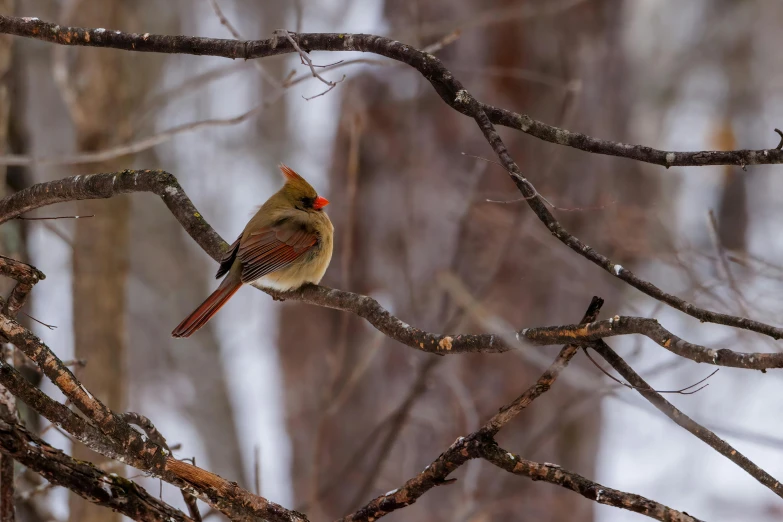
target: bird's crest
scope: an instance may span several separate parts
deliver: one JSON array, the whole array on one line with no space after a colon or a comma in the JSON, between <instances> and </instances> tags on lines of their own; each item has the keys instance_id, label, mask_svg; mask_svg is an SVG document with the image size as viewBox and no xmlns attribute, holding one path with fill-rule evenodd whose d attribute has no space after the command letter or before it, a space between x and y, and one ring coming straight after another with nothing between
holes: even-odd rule
<instances>
[{"instance_id":1,"label":"bird's crest","mask_svg":"<svg viewBox=\"0 0 783 522\"><path fill-rule=\"evenodd\" d=\"M305 181L301 176L292 169L284 164L279 164L279 168L285 179L292 182L301 181Z\"/></svg>"},{"instance_id":2,"label":"bird's crest","mask_svg":"<svg viewBox=\"0 0 783 522\"><path fill-rule=\"evenodd\" d=\"M285 179L285 184L280 191L282 191L294 199L298 199L302 197L312 198L313 200L317 197L317 193L313 187L301 176L292 169L284 164L280 163L279 167Z\"/></svg>"}]
</instances>

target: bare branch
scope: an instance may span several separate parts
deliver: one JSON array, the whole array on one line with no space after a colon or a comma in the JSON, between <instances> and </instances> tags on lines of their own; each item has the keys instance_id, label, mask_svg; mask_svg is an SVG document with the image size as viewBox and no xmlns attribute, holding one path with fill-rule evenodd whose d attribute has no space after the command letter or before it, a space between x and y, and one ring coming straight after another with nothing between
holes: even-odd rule
<instances>
[{"instance_id":1,"label":"bare branch","mask_svg":"<svg viewBox=\"0 0 783 522\"><path fill-rule=\"evenodd\" d=\"M639 495L628 493L603 486L578 474L564 469L558 465L547 463L538 463L524 459L503 449L492 443L477 444L476 450L480 457L511 473L528 477L535 481L542 480L571 490L590 500L606 505L624 509L644 515L654 519L669 522L700 522L696 518Z\"/></svg>"},{"instance_id":2,"label":"bare branch","mask_svg":"<svg viewBox=\"0 0 783 522\"><path fill-rule=\"evenodd\" d=\"M626 316L616 316L607 320L599 321L584 325L575 325L529 328L519 331L517 337L538 345L558 344L569 341L589 344L590 341L621 335L637 334L644 335L666 349L679 356L698 362L730 367L760 370L783 367L783 353L746 353L723 349L717 350L688 342L668 331L656 319Z\"/></svg>"},{"instance_id":3,"label":"bare branch","mask_svg":"<svg viewBox=\"0 0 783 522\"><path fill-rule=\"evenodd\" d=\"M45 275L40 271L31 265L0 255L0 274L5 275L19 282L34 284L41 280L45 279Z\"/></svg>"},{"instance_id":4,"label":"bare branch","mask_svg":"<svg viewBox=\"0 0 783 522\"><path fill-rule=\"evenodd\" d=\"M781 498L783 498L783 485L777 480L711 431L693 420L652 389L617 353L602 340L594 342L590 347L600 354L611 366L635 387L638 392L654 406L677 424L701 440L734 463Z\"/></svg>"},{"instance_id":5,"label":"bare branch","mask_svg":"<svg viewBox=\"0 0 783 522\"><path fill-rule=\"evenodd\" d=\"M74 422L75 415L62 405L52 406L53 401L30 390L20 390L18 395L24 399L24 394L44 403L45 407L37 411L48 418L50 413L57 413L48 419L55 423L66 421L75 429L72 433L88 446L98 452L161 478L180 488L185 488L198 494L199 498L234 519L259 518L277 522L293 522L307 520L304 515L291 511L247 491L219 476L173 458L168 451L128 425L121 417L116 415L92 395L87 390L40 339L10 318L0 315L0 333L38 364L45 374L79 410L91 419L97 427L90 429L88 424ZM16 395L15 387L24 387L23 377L15 380L8 377L15 375L16 370L2 363L1 382Z\"/></svg>"},{"instance_id":6,"label":"bare branch","mask_svg":"<svg viewBox=\"0 0 783 522\"><path fill-rule=\"evenodd\" d=\"M463 89L456 94L455 103L473 116L488 142L499 158L528 205L539 219L556 238L576 253L649 296L701 321L725 325L757 332L778 339L783 336L783 329L746 318L715 312L700 308L676 296L665 292L651 283L638 277L629 270L618 264L613 263L609 258L596 251L568 232L549 210L542 198L539 197L529 181L522 175L519 168L512 158L483 107L470 93Z\"/></svg>"},{"instance_id":7,"label":"bare branch","mask_svg":"<svg viewBox=\"0 0 783 522\"><path fill-rule=\"evenodd\" d=\"M9 317L15 318L25 303L33 285L46 277L33 266L0 255L0 272L12 278L17 281L7 301L0 298L0 310ZM14 460L8 455L3 453L0 457L0 522L14 522L16 518L14 496L15 498L15 479ZM17 416L16 397L6 388L0 385L0 417L7 422L16 422ZM0 364L6 364L6 361L13 361L13 345L6 344L7 338L0 334Z\"/></svg>"},{"instance_id":8,"label":"bare branch","mask_svg":"<svg viewBox=\"0 0 783 522\"><path fill-rule=\"evenodd\" d=\"M507 406L475 432L465 437L460 437L434 461L416 476L407 481L402 487L378 497L352 514L340 520L340 522L370 522L413 503L426 492L435 487L453 482L448 476L470 459L483 458L511 472L565 487L597 502L637 512L662 521L699 522L695 518L643 497L608 488L552 464L542 464L524 460L497 447L493 437L506 423L539 396L546 392L573 355L579 350L576 346L566 346L551 365L531 388ZM595 319L604 300L594 297L585 315L584 322Z\"/></svg>"},{"instance_id":9,"label":"bare branch","mask_svg":"<svg viewBox=\"0 0 783 522\"><path fill-rule=\"evenodd\" d=\"M547 391L579 350L579 346L568 344L563 347L555 360L538 380L535 386L530 388L511 403L505 406L484 425L483 430L493 436L505 425L539 396ZM580 324L592 322L596 320L603 304L603 299L594 296Z\"/></svg>"},{"instance_id":10,"label":"bare branch","mask_svg":"<svg viewBox=\"0 0 783 522\"><path fill-rule=\"evenodd\" d=\"M134 520L142 521L179 522L193 521L178 510L157 499L133 481L114 475L107 474L91 464L83 461L77 461L54 448L19 425L0 420L0 452L41 475L54 485L66 487L89 501L115 510Z\"/></svg>"},{"instance_id":11,"label":"bare branch","mask_svg":"<svg viewBox=\"0 0 783 522\"><path fill-rule=\"evenodd\" d=\"M119 415L119 417L129 424L135 425L142 429L144 432L152 441L170 452L171 450L164 436L159 432L150 419L140 413L132 412L127 412ZM197 522L201 522L202 518L198 509L196 497L183 489L181 492L191 517ZM256 491L257 495L261 492Z\"/></svg>"},{"instance_id":12,"label":"bare branch","mask_svg":"<svg viewBox=\"0 0 783 522\"><path fill-rule=\"evenodd\" d=\"M63 45L105 47L129 51L219 56L234 59L252 59L281 54L296 52L290 42L276 38L247 41L197 37L128 33L113 30L64 27L37 19L2 16L0 20L0 33L33 38ZM783 163L783 151L776 148L754 150L678 152L660 150L641 145L634 145L595 138L549 125L522 114L485 104L479 104L492 123L516 129L542 140L592 153L621 157L668 167L681 166L735 165L740 166ZM342 33L295 33L295 40L306 51L352 51L371 52L403 62L419 70L430 82L444 101L457 110L467 114L454 100L462 87L435 57L391 39L374 35Z\"/></svg>"}]
</instances>

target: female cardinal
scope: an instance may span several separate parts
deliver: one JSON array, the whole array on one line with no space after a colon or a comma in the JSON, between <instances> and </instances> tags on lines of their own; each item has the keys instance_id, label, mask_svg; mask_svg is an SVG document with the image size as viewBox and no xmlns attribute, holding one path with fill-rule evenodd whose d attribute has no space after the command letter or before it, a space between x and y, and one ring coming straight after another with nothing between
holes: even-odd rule
<instances>
[{"instance_id":1,"label":"female cardinal","mask_svg":"<svg viewBox=\"0 0 783 522\"><path fill-rule=\"evenodd\" d=\"M172 332L172 337L188 337L203 326L228 300L244 284L283 291L296 289L305 284L320 282L331 260L333 245L333 225L322 209L328 204L328 200L318 195L310 184L289 167L281 164L280 169L285 178L285 185L264 203L223 257L216 278L226 275L216 291L212 294Z\"/></svg>"}]
</instances>

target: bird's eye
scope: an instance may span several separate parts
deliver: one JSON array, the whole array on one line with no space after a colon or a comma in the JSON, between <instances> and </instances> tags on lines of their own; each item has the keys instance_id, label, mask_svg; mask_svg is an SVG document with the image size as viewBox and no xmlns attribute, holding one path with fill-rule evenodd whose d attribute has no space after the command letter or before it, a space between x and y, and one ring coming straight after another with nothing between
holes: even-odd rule
<instances>
[{"instance_id":1,"label":"bird's eye","mask_svg":"<svg viewBox=\"0 0 783 522\"><path fill-rule=\"evenodd\" d=\"M302 204L305 208L311 208L314 202L314 198L306 197L302 197L300 200Z\"/></svg>"}]
</instances>

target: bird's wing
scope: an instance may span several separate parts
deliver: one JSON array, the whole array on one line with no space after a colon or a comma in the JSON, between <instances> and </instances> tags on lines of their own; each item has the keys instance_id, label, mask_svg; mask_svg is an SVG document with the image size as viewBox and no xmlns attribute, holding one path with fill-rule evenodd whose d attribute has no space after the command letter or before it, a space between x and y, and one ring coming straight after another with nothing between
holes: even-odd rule
<instances>
[{"instance_id":1,"label":"bird's wing","mask_svg":"<svg viewBox=\"0 0 783 522\"><path fill-rule=\"evenodd\" d=\"M224 275L229 271L235 260L242 236L240 235L235 242L231 244L220 261L219 269L216 275L218 279Z\"/></svg>"},{"instance_id":2,"label":"bird's wing","mask_svg":"<svg viewBox=\"0 0 783 522\"><path fill-rule=\"evenodd\" d=\"M318 241L317 235L313 232L289 222L285 222L278 225L264 228L251 233L240 242L237 254L242 263L242 270L241 279L243 283L250 283L270 273L288 266L298 259L314 246Z\"/></svg>"}]
</instances>

